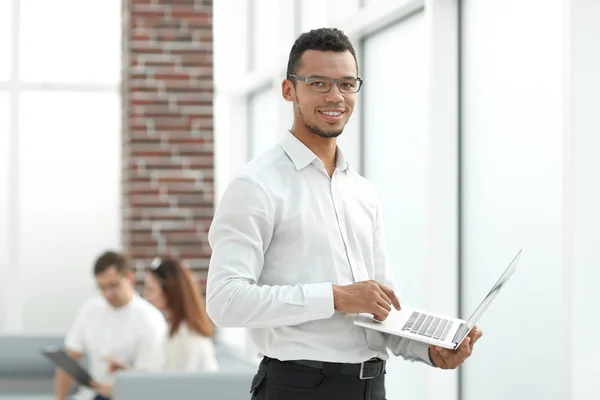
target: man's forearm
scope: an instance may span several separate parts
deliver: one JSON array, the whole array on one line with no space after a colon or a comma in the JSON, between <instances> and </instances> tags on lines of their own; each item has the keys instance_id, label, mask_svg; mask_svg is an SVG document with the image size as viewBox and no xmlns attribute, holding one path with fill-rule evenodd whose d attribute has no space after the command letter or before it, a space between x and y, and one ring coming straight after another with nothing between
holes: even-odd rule
<instances>
[{"instance_id":1,"label":"man's forearm","mask_svg":"<svg viewBox=\"0 0 600 400\"><path fill-rule=\"evenodd\" d=\"M55 400L65 400L71 388L73 381L69 374L60 368L56 368L55 377ZM75 351L68 347L67 346L66 351L69 356L77 362L80 362L83 356L83 354Z\"/></svg>"},{"instance_id":2,"label":"man's forearm","mask_svg":"<svg viewBox=\"0 0 600 400\"><path fill-rule=\"evenodd\" d=\"M72 384L72 378L63 370L57 367L55 375L55 400L65 400L68 394Z\"/></svg>"},{"instance_id":3,"label":"man's forearm","mask_svg":"<svg viewBox=\"0 0 600 400\"><path fill-rule=\"evenodd\" d=\"M228 284L222 285L218 282L212 283L207 290L207 311L213 322L219 327L241 327L258 328L290 326L313 320L329 318L334 313L333 296L331 283L324 283L289 286L259 286L238 280L230 279Z\"/></svg>"}]
</instances>

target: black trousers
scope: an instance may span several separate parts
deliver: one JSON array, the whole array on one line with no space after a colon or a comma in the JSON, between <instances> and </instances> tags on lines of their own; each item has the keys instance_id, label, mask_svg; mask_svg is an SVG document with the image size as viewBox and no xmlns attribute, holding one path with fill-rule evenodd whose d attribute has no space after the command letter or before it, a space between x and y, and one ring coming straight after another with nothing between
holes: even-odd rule
<instances>
[{"instance_id":1,"label":"black trousers","mask_svg":"<svg viewBox=\"0 0 600 400\"><path fill-rule=\"evenodd\" d=\"M265 357L261 362L252 383L252 400L385 400L385 377L384 373L374 378L364 380L356 376L341 373L341 364L331 363L324 363L323 368L320 369L287 361L285 362Z\"/></svg>"}]
</instances>

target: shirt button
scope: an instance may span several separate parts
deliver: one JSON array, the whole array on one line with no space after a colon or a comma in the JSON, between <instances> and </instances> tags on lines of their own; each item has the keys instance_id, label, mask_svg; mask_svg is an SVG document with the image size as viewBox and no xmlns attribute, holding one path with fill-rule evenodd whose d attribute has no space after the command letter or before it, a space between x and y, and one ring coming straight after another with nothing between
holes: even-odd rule
<instances>
[{"instance_id":1,"label":"shirt button","mask_svg":"<svg viewBox=\"0 0 600 400\"><path fill-rule=\"evenodd\" d=\"M324 317L325 315L325 313L321 311L320 314L321 317Z\"/></svg>"}]
</instances>

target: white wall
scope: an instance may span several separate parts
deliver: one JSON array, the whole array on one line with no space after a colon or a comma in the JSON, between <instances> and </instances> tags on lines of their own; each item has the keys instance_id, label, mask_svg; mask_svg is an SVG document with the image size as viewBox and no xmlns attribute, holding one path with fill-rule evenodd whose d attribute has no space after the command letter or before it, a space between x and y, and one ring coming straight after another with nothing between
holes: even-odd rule
<instances>
[{"instance_id":1,"label":"white wall","mask_svg":"<svg viewBox=\"0 0 600 400\"><path fill-rule=\"evenodd\" d=\"M598 94L600 90L600 46L597 40L600 35L600 3L594 0L578 0L565 5L565 86L564 97L565 111L564 160L564 208L565 218L564 241L564 273L567 278L565 287L568 294L569 325L573 327L567 333L566 342L571 353L569 362L571 386L569 395L576 400L599 399L600 395L596 362L600 353L600 345L595 336L600 325L597 318L597 307L600 302L600 292L597 288L600 279L598 243L600 243L600 159L597 152L600 147L600 115L598 111Z\"/></svg>"},{"instance_id":2,"label":"white wall","mask_svg":"<svg viewBox=\"0 0 600 400\"><path fill-rule=\"evenodd\" d=\"M66 332L82 302L96 293L92 269L95 258L107 248L120 249L121 207L121 152L119 76L120 71L121 2L117 0L87 4L74 0L63 0L50 3L38 0L11 0L0 7L0 29L10 28L10 48L0 43L3 60L6 53L10 54L8 68L0 70L0 184L3 189L0 197L0 333L31 333ZM73 18L72 13L76 15L93 14L94 18ZM13 12L4 14L4 6L11 3ZM11 25L1 20L9 16Z\"/></svg>"}]
</instances>

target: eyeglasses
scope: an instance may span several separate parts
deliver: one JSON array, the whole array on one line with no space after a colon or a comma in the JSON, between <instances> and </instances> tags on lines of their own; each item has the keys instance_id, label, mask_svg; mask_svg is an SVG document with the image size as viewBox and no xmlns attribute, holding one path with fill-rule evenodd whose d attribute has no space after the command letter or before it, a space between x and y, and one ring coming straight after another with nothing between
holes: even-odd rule
<instances>
[{"instance_id":1,"label":"eyeglasses","mask_svg":"<svg viewBox=\"0 0 600 400\"><path fill-rule=\"evenodd\" d=\"M289 79L293 78L308 85L309 90L318 93L328 93L336 82L341 93L355 93L359 91L363 82L361 78L348 78L334 79L323 77L304 77L294 74L290 74L288 78Z\"/></svg>"},{"instance_id":2,"label":"eyeglasses","mask_svg":"<svg viewBox=\"0 0 600 400\"><path fill-rule=\"evenodd\" d=\"M98 288L101 292L105 293L109 292L116 291L119 289L124 279L122 278L117 281L104 284L98 284Z\"/></svg>"}]
</instances>

